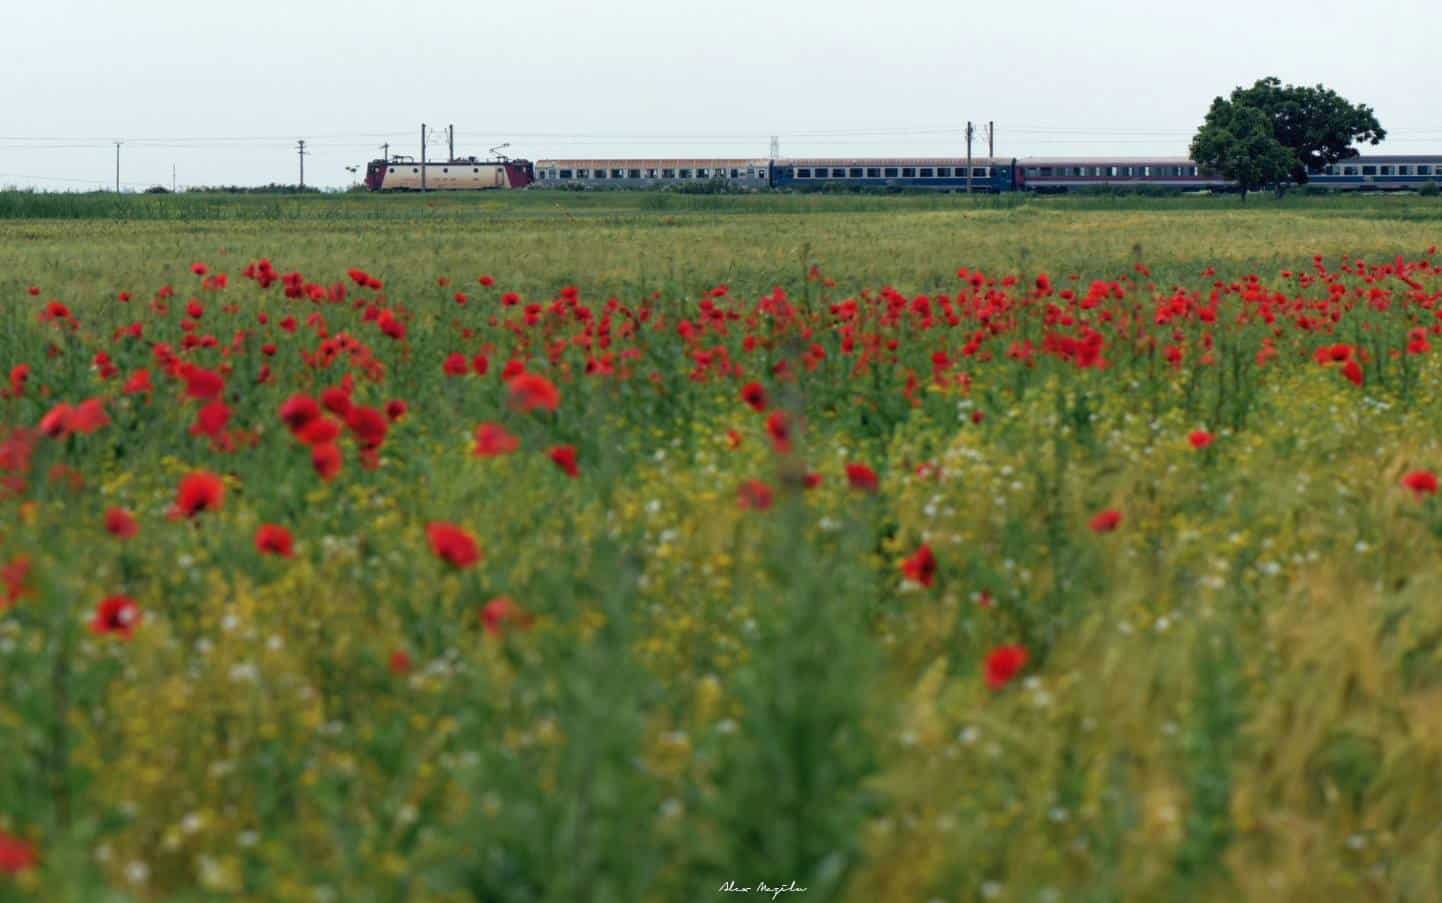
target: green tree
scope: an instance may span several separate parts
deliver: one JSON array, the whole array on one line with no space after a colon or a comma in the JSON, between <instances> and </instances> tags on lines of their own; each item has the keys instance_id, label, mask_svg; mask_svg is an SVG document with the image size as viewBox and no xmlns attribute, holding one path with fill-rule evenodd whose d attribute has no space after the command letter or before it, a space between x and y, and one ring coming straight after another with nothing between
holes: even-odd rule
<instances>
[{"instance_id":1,"label":"green tree","mask_svg":"<svg viewBox=\"0 0 1442 903\"><path fill-rule=\"evenodd\" d=\"M1234 131L1232 124L1238 109L1245 108L1260 111L1270 127L1270 136L1293 156L1289 164L1289 180L1298 184L1306 183L1310 175L1333 163L1359 155L1354 145L1379 143L1387 136L1370 106L1353 104L1322 84L1313 87L1282 84L1275 76L1259 80L1249 88L1238 87L1226 98L1215 99L1193 143L1193 152L1221 147L1216 141L1204 141L1209 132ZM1194 156L1197 162L1220 170L1219 162ZM1257 141L1256 149L1260 150L1266 143Z\"/></svg>"},{"instance_id":2,"label":"green tree","mask_svg":"<svg viewBox=\"0 0 1442 903\"><path fill-rule=\"evenodd\" d=\"M1201 167L1215 172L1237 183L1244 201L1248 192L1270 187L1280 190L1282 185L1291 175L1297 156L1274 137L1272 125L1265 113L1252 107L1240 106L1218 97L1214 102L1205 122L1192 141L1190 152L1193 160Z\"/></svg>"},{"instance_id":3,"label":"green tree","mask_svg":"<svg viewBox=\"0 0 1442 903\"><path fill-rule=\"evenodd\" d=\"M1370 106L1354 105L1321 84L1314 87L1285 85L1273 76L1259 80L1250 88L1234 90L1230 98L1234 104L1256 108L1267 114L1271 121L1274 135L1279 142L1293 151L1298 159L1292 170L1293 181L1304 185L1310 174L1320 172L1323 167L1359 155L1354 145L1379 143L1387 136Z\"/></svg>"}]
</instances>

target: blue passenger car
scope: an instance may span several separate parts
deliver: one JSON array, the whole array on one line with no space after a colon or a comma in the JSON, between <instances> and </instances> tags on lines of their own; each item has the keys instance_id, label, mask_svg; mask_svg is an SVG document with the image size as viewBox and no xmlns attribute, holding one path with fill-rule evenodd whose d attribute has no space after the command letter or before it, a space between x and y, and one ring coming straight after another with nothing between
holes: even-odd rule
<instances>
[{"instance_id":1,"label":"blue passenger car","mask_svg":"<svg viewBox=\"0 0 1442 903\"><path fill-rule=\"evenodd\" d=\"M1394 190L1419 188L1428 183L1442 184L1442 155L1374 155L1355 157L1326 167L1323 172L1310 175L1309 184L1343 190Z\"/></svg>"}]
</instances>

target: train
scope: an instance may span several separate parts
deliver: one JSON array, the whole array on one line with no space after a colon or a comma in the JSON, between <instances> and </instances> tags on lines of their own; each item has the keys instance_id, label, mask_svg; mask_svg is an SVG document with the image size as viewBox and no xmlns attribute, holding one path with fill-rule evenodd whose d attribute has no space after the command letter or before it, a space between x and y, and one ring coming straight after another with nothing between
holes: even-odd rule
<instances>
[{"instance_id":1,"label":"train","mask_svg":"<svg viewBox=\"0 0 1442 903\"><path fill-rule=\"evenodd\" d=\"M1237 186L1184 157L1047 157L1011 158L900 157L890 158L730 158L547 159L535 161L504 158L482 161L474 157L421 163L409 157L399 156L368 163L365 184L372 191L516 189L525 188L660 189L721 183L737 190L806 190L829 189L922 190L946 192L1000 193L1020 191L1058 193L1100 188L1175 191L1231 191ZM1442 183L1442 155L1363 155L1344 160L1310 176L1310 184L1338 190L1401 190Z\"/></svg>"}]
</instances>

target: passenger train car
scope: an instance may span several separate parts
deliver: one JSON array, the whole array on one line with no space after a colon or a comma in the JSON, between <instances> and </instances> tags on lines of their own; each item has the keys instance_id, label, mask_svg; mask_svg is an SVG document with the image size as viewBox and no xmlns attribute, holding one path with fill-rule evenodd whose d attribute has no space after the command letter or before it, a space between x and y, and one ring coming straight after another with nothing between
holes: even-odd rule
<instances>
[{"instance_id":1,"label":"passenger train car","mask_svg":"<svg viewBox=\"0 0 1442 903\"><path fill-rule=\"evenodd\" d=\"M408 190L422 190L422 166L424 165L424 187L429 190L462 190L523 188L534 182L533 165L527 160L498 160L482 161L472 157L443 161L428 161L422 164L409 157L398 156L385 160L372 160L367 167L365 181L366 187L373 191Z\"/></svg>"},{"instance_id":2,"label":"passenger train car","mask_svg":"<svg viewBox=\"0 0 1442 903\"><path fill-rule=\"evenodd\" d=\"M575 186L621 188L652 188L722 180L741 188L762 189L770 187L771 161L763 159L699 159L656 158L652 159L588 160L540 160L535 165L537 187Z\"/></svg>"},{"instance_id":3,"label":"passenger train car","mask_svg":"<svg viewBox=\"0 0 1442 903\"><path fill-rule=\"evenodd\" d=\"M1061 192L1092 187L1137 187L1148 186L1177 190L1228 189L1231 184L1224 179L1206 174L1188 158L1026 158L1020 161L1016 188L1044 192Z\"/></svg>"},{"instance_id":4,"label":"passenger train car","mask_svg":"<svg viewBox=\"0 0 1442 903\"><path fill-rule=\"evenodd\" d=\"M1341 189L1379 190L1418 187L1428 182L1442 183L1442 155L1373 155L1349 159L1326 167L1323 172L1310 176L1309 184Z\"/></svg>"},{"instance_id":5,"label":"passenger train car","mask_svg":"<svg viewBox=\"0 0 1442 903\"><path fill-rule=\"evenodd\" d=\"M652 189L721 183L741 189L813 190L830 188L998 193L1017 191L1062 192L1092 189L1152 188L1175 191L1232 191L1233 184L1183 157L1132 157L972 158L919 157L899 158L719 158L567 159L482 161L472 158L425 163L427 190L519 188ZM1442 156L1373 156L1351 158L1311 176L1310 184L1326 188L1361 191L1418 188L1428 183L1442 183ZM365 183L372 190L420 190L421 165L406 156L370 162Z\"/></svg>"},{"instance_id":6,"label":"passenger train car","mask_svg":"<svg viewBox=\"0 0 1442 903\"><path fill-rule=\"evenodd\" d=\"M997 158L972 158L968 174L968 160L952 158L895 158L841 159L794 158L776 160L773 165L772 188L814 188L829 185L860 187L923 189L953 191L998 192L1013 190L1016 166L1016 160Z\"/></svg>"}]
</instances>

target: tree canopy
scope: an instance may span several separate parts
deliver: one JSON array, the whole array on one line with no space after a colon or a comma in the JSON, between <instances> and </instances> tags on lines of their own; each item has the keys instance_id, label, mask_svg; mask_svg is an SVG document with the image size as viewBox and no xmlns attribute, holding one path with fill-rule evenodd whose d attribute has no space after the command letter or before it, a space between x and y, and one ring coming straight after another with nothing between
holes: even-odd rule
<instances>
[{"instance_id":1,"label":"tree canopy","mask_svg":"<svg viewBox=\"0 0 1442 903\"><path fill-rule=\"evenodd\" d=\"M1248 88L1237 87L1228 98L1216 97L1191 145L1194 162L1240 182L1244 192L1267 186L1279 187L1288 181L1302 184L1323 167L1358 155L1355 144L1378 144L1386 135L1370 106L1351 103L1327 87L1283 85L1276 77L1267 77ZM1276 172L1286 156L1283 172Z\"/></svg>"}]
</instances>

